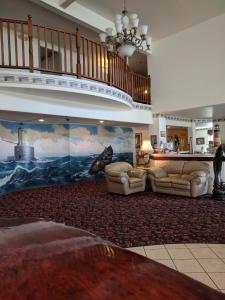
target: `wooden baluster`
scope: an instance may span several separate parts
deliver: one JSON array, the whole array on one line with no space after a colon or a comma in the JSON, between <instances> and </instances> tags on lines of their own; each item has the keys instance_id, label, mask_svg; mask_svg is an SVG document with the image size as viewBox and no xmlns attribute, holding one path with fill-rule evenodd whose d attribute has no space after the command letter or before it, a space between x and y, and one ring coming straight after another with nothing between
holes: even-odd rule
<instances>
[{"instance_id":1,"label":"wooden baluster","mask_svg":"<svg viewBox=\"0 0 225 300\"><path fill-rule=\"evenodd\" d=\"M61 70L62 72L62 68L60 68L61 64L61 48L60 35L60 31L58 31L58 39L57 37L58 41L58 71L60 71Z\"/></svg>"},{"instance_id":2,"label":"wooden baluster","mask_svg":"<svg viewBox=\"0 0 225 300\"><path fill-rule=\"evenodd\" d=\"M32 19L31 15L28 15L28 30L29 46L29 68L30 72L33 72L34 67L33 62L33 28Z\"/></svg>"},{"instance_id":3,"label":"wooden baluster","mask_svg":"<svg viewBox=\"0 0 225 300\"><path fill-rule=\"evenodd\" d=\"M86 68L85 59L86 61L85 56L85 43L86 39L82 37L82 48L83 62L83 76L87 75L86 74Z\"/></svg>"},{"instance_id":4,"label":"wooden baluster","mask_svg":"<svg viewBox=\"0 0 225 300\"><path fill-rule=\"evenodd\" d=\"M17 24L14 20L14 36L15 50L15 59L16 65L18 68L18 51L17 36Z\"/></svg>"},{"instance_id":5,"label":"wooden baluster","mask_svg":"<svg viewBox=\"0 0 225 300\"><path fill-rule=\"evenodd\" d=\"M125 92L126 90L129 94L129 90L128 75L128 68L127 59L125 59L124 64L124 86Z\"/></svg>"},{"instance_id":6,"label":"wooden baluster","mask_svg":"<svg viewBox=\"0 0 225 300\"><path fill-rule=\"evenodd\" d=\"M93 42L91 42L91 46L92 58L92 79L96 78L95 77L95 76L94 73L95 75L94 70L94 51Z\"/></svg>"},{"instance_id":7,"label":"wooden baluster","mask_svg":"<svg viewBox=\"0 0 225 300\"><path fill-rule=\"evenodd\" d=\"M10 24L7 20L7 30L8 44L8 61L10 67L11 65L11 46L10 31Z\"/></svg>"},{"instance_id":8,"label":"wooden baluster","mask_svg":"<svg viewBox=\"0 0 225 300\"><path fill-rule=\"evenodd\" d=\"M107 69L106 62L107 64L106 59L106 50L107 49L103 48L104 58L104 79L105 83L107 79L106 74L106 69L107 71L106 67Z\"/></svg>"},{"instance_id":9,"label":"wooden baluster","mask_svg":"<svg viewBox=\"0 0 225 300\"><path fill-rule=\"evenodd\" d=\"M41 53L40 38L40 28L41 27L37 26L37 34L38 48L38 66L40 70L42 66L41 65Z\"/></svg>"},{"instance_id":10,"label":"wooden baluster","mask_svg":"<svg viewBox=\"0 0 225 300\"><path fill-rule=\"evenodd\" d=\"M111 71L112 73L111 66L111 60L109 52L107 50L107 54L108 66L108 84L111 85L112 85L112 76Z\"/></svg>"},{"instance_id":11,"label":"wooden baluster","mask_svg":"<svg viewBox=\"0 0 225 300\"><path fill-rule=\"evenodd\" d=\"M77 29L76 34L76 38L77 54L77 78L79 78L80 80L81 76L81 69L80 54L80 33L78 27Z\"/></svg>"},{"instance_id":12,"label":"wooden baluster","mask_svg":"<svg viewBox=\"0 0 225 300\"><path fill-rule=\"evenodd\" d=\"M98 60L98 44L95 44L96 52L96 79L100 79L98 77L99 72L98 71L99 67Z\"/></svg>"},{"instance_id":13,"label":"wooden baluster","mask_svg":"<svg viewBox=\"0 0 225 300\"><path fill-rule=\"evenodd\" d=\"M24 25L25 24L21 23L21 36L22 50L22 64L24 68L25 66L25 52L24 37Z\"/></svg>"},{"instance_id":14,"label":"wooden baluster","mask_svg":"<svg viewBox=\"0 0 225 300\"><path fill-rule=\"evenodd\" d=\"M103 50L101 44L100 47L100 79L102 82L103 79L102 77L103 73L102 75L103 63L102 50Z\"/></svg>"},{"instance_id":15,"label":"wooden baluster","mask_svg":"<svg viewBox=\"0 0 225 300\"><path fill-rule=\"evenodd\" d=\"M72 35L71 32L69 36L70 38L70 71L72 75L73 73L73 63L72 50L73 50L72 47Z\"/></svg>"},{"instance_id":16,"label":"wooden baluster","mask_svg":"<svg viewBox=\"0 0 225 300\"><path fill-rule=\"evenodd\" d=\"M64 49L64 72L67 73L67 60L66 45L66 34L64 31L63 35Z\"/></svg>"},{"instance_id":17,"label":"wooden baluster","mask_svg":"<svg viewBox=\"0 0 225 300\"><path fill-rule=\"evenodd\" d=\"M134 76L132 71L131 73L131 95L134 100Z\"/></svg>"},{"instance_id":18,"label":"wooden baluster","mask_svg":"<svg viewBox=\"0 0 225 300\"><path fill-rule=\"evenodd\" d=\"M88 77L90 77L90 53L89 49L90 45L89 44L89 40L87 40L87 57L88 71Z\"/></svg>"},{"instance_id":19,"label":"wooden baluster","mask_svg":"<svg viewBox=\"0 0 225 300\"><path fill-rule=\"evenodd\" d=\"M1 65L4 66L4 52L3 37L3 23L1 19L0 22L0 36L1 50Z\"/></svg>"},{"instance_id":20,"label":"wooden baluster","mask_svg":"<svg viewBox=\"0 0 225 300\"><path fill-rule=\"evenodd\" d=\"M52 51L52 69L54 72L55 68L55 64L54 49L54 32L55 31L51 30L51 37Z\"/></svg>"},{"instance_id":21,"label":"wooden baluster","mask_svg":"<svg viewBox=\"0 0 225 300\"><path fill-rule=\"evenodd\" d=\"M151 104L151 78L149 74L148 77L148 102L146 103Z\"/></svg>"},{"instance_id":22,"label":"wooden baluster","mask_svg":"<svg viewBox=\"0 0 225 300\"><path fill-rule=\"evenodd\" d=\"M47 40L47 29L45 25L44 29L44 33L45 45L45 70L48 70L48 55Z\"/></svg>"}]
</instances>

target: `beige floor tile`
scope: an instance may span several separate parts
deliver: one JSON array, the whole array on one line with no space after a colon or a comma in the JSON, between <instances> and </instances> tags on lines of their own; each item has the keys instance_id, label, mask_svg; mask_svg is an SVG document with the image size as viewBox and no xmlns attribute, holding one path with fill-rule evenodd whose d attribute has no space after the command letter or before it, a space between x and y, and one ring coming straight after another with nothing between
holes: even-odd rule
<instances>
[{"instance_id":1,"label":"beige floor tile","mask_svg":"<svg viewBox=\"0 0 225 300\"><path fill-rule=\"evenodd\" d=\"M216 254L209 248L193 248L189 251L191 251L195 258L217 258Z\"/></svg>"},{"instance_id":2,"label":"beige floor tile","mask_svg":"<svg viewBox=\"0 0 225 300\"><path fill-rule=\"evenodd\" d=\"M184 273L188 276L189 276L194 279L201 282L202 283L212 288L217 289L217 287L211 279L207 274L208 273Z\"/></svg>"},{"instance_id":3,"label":"beige floor tile","mask_svg":"<svg viewBox=\"0 0 225 300\"><path fill-rule=\"evenodd\" d=\"M212 279L219 289L225 289L225 273L208 273L208 274L210 277Z\"/></svg>"},{"instance_id":4,"label":"beige floor tile","mask_svg":"<svg viewBox=\"0 0 225 300\"><path fill-rule=\"evenodd\" d=\"M217 259L210 258L212 259L198 259L198 261L202 266L206 272L225 272L225 263L220 259L215 258Z\"/></svg>"},{"instance_id":5,"label":"beige floor tile","mask_svg":"<svg viewBox=\"0 0 225 300\"><path fill-rule=\"evenodd\" d=\"M211 249L215 252L217 256L221 258L225 258L225 247L211 247Z\"/></svg>"},{"instance_id":6,"label":"beige floor tile","mask_svg":"<svg viewBox=\"0 0 225 300\"><path fill-rule=\"evenodd\" d=\"M168 249L168 251L172 259L192 259L194 258L192 254L189 249Z\"/></svg>"},{"instance_id":7,"label":"beige floor tile","mask_svg":"<svg viewBox=\"0 0 225 300\"><path fill-rule=\"evenodd\" d=\"M170 259L170 257L167 251L165 250L167 249L154 249L152 250L146 250L146 253L147 257L157 260L160 259Z\"/></svg>"},{"instance_id":8,"label":"beige floor tile","mask_svg":"<svg viewBox=\"0 0 225 300\"><path fill-rule=\"evenodd\" d=\"M177 259L173 260L173 261L178 271L185 273L187 273L200 272L200 273L204 272L203 268L201 266L198 262L197 260L193 259L186 259L176 260Z\"/></svg>"},{"instance_id":9,"label":"beige floor tile","mask_svg":"<svg viewBox=\"0 0 225 300\"><path fill-rule=\"evenodd\" d=\"M157 260L157 262L162 263L160 264L166 265L166 266L171 268L175 270L176 270L176 268L172 260L171 259L167 259L165 260Z\"/></svg>"},{"instance_id":10,"label":"beige floor tile","mask_svg":"<svg viewBox=\"0 0 225 300\"><path fill-rule=\"evenodd\" d=\"M188 243L184 245L189 249L202 248L206 248L209 246L207 244L193 243Z\"/></svg>"},{"instance_id":11,"label":"beige floor tile","mask_svg":"<svg viewBox=\"0 0 225 300\"><path fill-rule=\"evenodd\" d=\"M149 246L144 246L144 249L147 250L163 249L165 249L164 245L151 245Z\"/></svg>"},{"instance_id":12,"label":"beige floor tile","mask_svg":"<svg viewBox=\"0 0 225 300\"><path fill-rule=\"evenodd\" d=\"M186 249L186 248L185 244L165 244L165 247L168 249Z\"/></svg>"},{"instance_id":13,"label":"beige floor tile","mask_svg":"<svg viewBox=\"0 0 225 300\"><path fill-rule=\"evenodd\" d=\"M136 253L141 255L146 256L146 255L145 251L143 247L135 247L131 248L128 248L128 250L129 250Z\"/></svg>"}]
</instances>

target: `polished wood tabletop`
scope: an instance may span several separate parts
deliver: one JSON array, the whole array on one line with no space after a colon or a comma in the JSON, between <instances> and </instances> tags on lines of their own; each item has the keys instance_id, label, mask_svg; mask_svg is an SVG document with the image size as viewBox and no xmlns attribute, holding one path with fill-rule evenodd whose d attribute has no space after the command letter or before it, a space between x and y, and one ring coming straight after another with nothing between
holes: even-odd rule
<instances>
[{"instance_id":1,"label":"polished wood tabletop","mask_svg":"<svg viewBox=\"0 0 225 300\"><path fill-rule=\"evenodd\" d=\"M214 290L176 271L147 258L121 248L92 234L82 230L49 221L36 221L35 219L19 220L0 219L0 300L62 300L67 299L90 300L94 299L109 300L126 299L130 300L137 299L168 300L187 299L192 300L225 299L225 295Z\"/></svg>"}]
</instances>

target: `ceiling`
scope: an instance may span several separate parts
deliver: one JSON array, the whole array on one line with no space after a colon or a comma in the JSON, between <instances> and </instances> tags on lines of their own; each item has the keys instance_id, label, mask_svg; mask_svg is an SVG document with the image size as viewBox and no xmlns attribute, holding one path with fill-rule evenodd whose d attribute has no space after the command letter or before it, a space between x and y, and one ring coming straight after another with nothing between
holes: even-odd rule
<instances>
[{"instance_id":1,"label":"ceiling","mask_svg":"<svg viewBox=\"0 0 225 300\"><path fill-rule=\"evenodd\" d=\"M152 36L155 40L161 39L167 36L183 30L189 27L193 26L209 19L225 13L225 0L141 0L137 1L131 0L126 0L126 4L127 8L130 13L135 12L139 14L141 18L141 24L145 23L149 25ZM77 0L78 3L109 19L109 20L114 21L114 16L122 11L123 7L123 1L119 0Z\"/></svg>"},{"instance_id":2,"label":"ceiling","mask_svg":"<svg viewBox=\"0 0 225 300\"><path fill-rule=\"evenodd\" d=\"M182 110L164 113L167 115L178 116L183 118L198 119L225 119L225 103L221 104L215 105L210 106L193 108L192 109Z\"/></svg>"}]
</instances>

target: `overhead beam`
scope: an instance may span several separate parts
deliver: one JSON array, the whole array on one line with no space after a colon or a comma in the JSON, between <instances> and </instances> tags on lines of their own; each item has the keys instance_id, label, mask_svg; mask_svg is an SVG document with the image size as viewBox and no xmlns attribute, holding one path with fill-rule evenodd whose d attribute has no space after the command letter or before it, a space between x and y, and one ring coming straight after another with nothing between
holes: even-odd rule
<instances>
[{"instance_id":1,"label":"overhead beam","mask_svg":"<svg viewBox=\"0 0 225 300\"><path fill-rule=\"evenodd\" d=\"M65 9L71 5L72 3L76 1L77 0L63 0L60 4L61 7Z\"/></svg>"},{"instance_id":2,"label":"overhead beam","mask_svg":"<svg viewBox=\"0 0 225 300\"><path fill-rule=\"evenodd\" d=\"M87 8L81 5L74 0L66 0L62 2L63 1L53 0L30 0L30 1L57 13L67 18L88 26L97 31L105 31L105 28L110 27L114 28L114 23L111 21L102 16ZM66 5L67 8L63 8L63 5ZM71 2L68 6L67 5L69 2Z\"/></svg>"}]
</instances>

